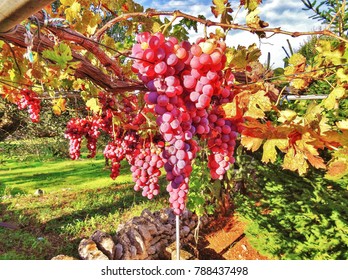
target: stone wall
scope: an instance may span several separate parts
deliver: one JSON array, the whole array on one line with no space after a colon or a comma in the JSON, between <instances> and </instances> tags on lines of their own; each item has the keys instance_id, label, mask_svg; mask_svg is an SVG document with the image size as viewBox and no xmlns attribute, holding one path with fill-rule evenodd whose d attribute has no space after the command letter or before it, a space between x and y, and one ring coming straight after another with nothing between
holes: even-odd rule
<instances>
[{"instance_id":1,"label":"stone wall","mask_svg":"<svg viewBox=\"0 0 348 280\"><path fill-rule=\"evenodd\" d=\"M146 208L139 217L135 217L123 224L120 224L114 237L99 230L95 231L90 238L81 240L78 250L81 259L86 260L143 260L166 259L170 259L174 249L166 250L167 247L172 247L176 234L175 215L171 209L165 209L152 213ZM180 242L182 245L188 242L192 242L194 238L194 231L198 224L198 217L189 211L185 210L180 217ZM208 223L208 217L202 217L200 221L200 228Z\"/></svg>"}]
</instances>

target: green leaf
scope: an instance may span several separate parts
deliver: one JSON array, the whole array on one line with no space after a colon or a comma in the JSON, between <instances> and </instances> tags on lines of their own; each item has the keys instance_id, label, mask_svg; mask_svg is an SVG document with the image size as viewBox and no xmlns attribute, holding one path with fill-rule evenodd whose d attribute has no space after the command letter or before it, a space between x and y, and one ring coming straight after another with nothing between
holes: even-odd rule
<instances>
[{"instance_id":1,"label":"green leaf","mask_svg":"<svg viewBox=\"0 0 348 280\"><path fill-rule=\"evenodd\" d=\"M44 58L48 59L56 63L63 69L67 67L68 62L72 60L73 59L71 50L69 46L70 45L68 45L64 43L60 43L59 45L55 45L53 50L44 50L42 54Z\"/></svg>"}]
</instances>

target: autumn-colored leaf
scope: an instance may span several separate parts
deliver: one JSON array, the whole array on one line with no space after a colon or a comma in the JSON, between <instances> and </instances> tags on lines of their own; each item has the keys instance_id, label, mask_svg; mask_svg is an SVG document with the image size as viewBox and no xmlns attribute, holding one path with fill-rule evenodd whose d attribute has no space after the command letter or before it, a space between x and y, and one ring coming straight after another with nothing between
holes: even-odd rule
<instances>
[{"instance_id":1,"label":"autumn-colored leaf","mask_svg":"<svg viewBox=\"0 0 348 280\"><path fill-rule=\"evenodd\" d=\"M262 0L241 0L240 2L243 7L244 4L244 7L250 11L252 11L256 9L258 8L256 7L258 7L261 2L262 4Z\"/></svg>"},{"instance_id":2,"label":"autumn-colored leaf","mask_svg":"<svg viewBox=\"0 0 348 280\"><path fill-rule=\"evenodd\" d=\"M81 18L80 13L79 15L81 8L81 4L75 1L70 7L65 10L66 18L69 22L73 22Z\"/></svg>"},{"instance_id":3,"label":"autumn-colored leaf","mask_svg":"<svg viewBox=\"0 0 348 280\"><path fill-rule=\"evenodd\" d=\"M348 175L348 161L344 159L339 159L334 161L329 165L328 170L325 176L325 178L329 179L330 180L337 180L343 177L344 176Z\"/></svg>"},{"instance_id":4,"label":"autumn-colored leaf","mask_svg":"<svg viewBox=\"0 0 348 280\"><path fill-rule=\"evenodd\" d=\"M305 158L304 154L300 151L295 151L295 149L294 148L290 148L285 155L283 163L283 168L288 169L292 171L298 171L299 174L302 175L306 173L309 166Z\"/></svg>"},{"instance_id":5,"label":"autumn-colored leaf","mask_svg":"<svg viewBox=\"0 0 348 280\"><path fill-rule=\"evenodd\" d=\"M265 116L265 112L266 112L272 109L272 105L268 96L266 92L262 90L261 90L256 93L251 95L249 100L248 109L244 115L244 116L248 116L254 118L264 118Z\"/></svg>"},{"instance_id":6,"label":"autumn-colored leaf","mask_svg":"<svg viewBox=\"0 0 348 280\"><path fill-rule=\"evenodd\" d=\"M211 6L211 10L215 17L219 17L217 16L221 15L221 23L227 23L227 24L231 23L233 18L232 17L231 12L232 14L233 10L229 1L227 0L213 0L213 6Z\"/></svg>"},{"instance_id":7,"label":"autumn-colored leaf","mask_svg":"<svg viewBox=\"0 0 348 280\"><path fill-rule=\"evenodd\" d=\"M101 107L99 105L98 99L94 98L89 99L86 103L86 106L93 112L96 114L100 114L99 113L101 109Z\"/></svg>"},{"instance_id":8,"label":"autumn-colored leaf","mask_svg":"<svg viewBox=\"0 0 348 280\"><path fill-rule=\"evenodd\" d=\"M259 149L263 142L263 139L261 138L257 138L249 136L243 135L241 137L241 143L244 147L253 152L257 151Z\"/></svg>"},{"instance_id":9,"label":"autumn-colored leaf","mask_svg":"<svg viewBox=\"0 0 348 280\"><path fill-rule=\"evenodd\" d=\"M52 110L55 115L60 116L62 112L66 111L66 100L62 98L58 98L60 99L54 101L53 104Z\"/></svg>"},{"instance_id":10,"label":"autumn-colored leaf","mask_svg":"<svg viewBox=\"0 0 348 280\"><path fill-rule=\"evenodd\" d=\"M263 146L263 152L262 161L266 163L270 162L273 163L275 162L277 154L276 147L281 151L284 152L288 146L288 139L267 139Z\"/></svg>"},{"instance_id":11,"label":"autumn-colored leaf","mask_svg":"<svg viewBox=\"0 0 348 280\"><path fill-rule=\"evenodd\" d=\"M348 119L346 120L341 120L343 121L336 122L337 127L341 130L348 130Z\"/></svg>"},{"instance_id":12,"label":"autumn-colored leaf","mask_svg":"<svg viewBox=\"0 0 348 280\"><path fill-rule=\"evenodd\" d=\"M278 119L278 121L282 123L289 122L293 121L297 116L297 114L296 112L292 110L287 109L279 112L280 116Z\"/></svg>"},{"instance_id":13,"label":"autumn-colored leaf","mask_svg":"<svg viewBox=\"0 0 348 280\"><path fill-rule=\"evenodd\" d=\"M335 108L338 100L339 100L345 96L345 88L341 87L336 87L331 91L329 95L323 102L324 107L329 110L331 110Z\"/></svg>"}]
</instances>

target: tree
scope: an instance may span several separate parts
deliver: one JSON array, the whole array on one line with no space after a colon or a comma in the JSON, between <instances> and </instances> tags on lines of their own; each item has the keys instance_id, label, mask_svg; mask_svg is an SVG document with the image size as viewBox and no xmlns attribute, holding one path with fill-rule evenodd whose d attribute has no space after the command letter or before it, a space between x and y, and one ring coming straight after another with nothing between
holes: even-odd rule
<instances>
[{"instance_id":1,"label":"tree","mask_svg":"<svg viewBox=\"0 0 348 280\"><path fill-rule=\"evenodd\" d=\"M337 114L345 101L347 84L347 38L328 29L311 32L288 32L278 28L268 28L268 24L260 19L256 10L261 1L241 1L240 5L247 10L246 26L233 23L233 12L228 1L214 0L211 9L220 22L209 21L200 16L187 15L179 11L170 12L144 11L143 7L131 1L61 0L59 4L34 14L24 25L18 25L10 31L0 34L1 95L23 109L28 109L31 119L35 122L39 121L40 101L39 96L52 98L53 112L58 115L65 110L65 96L78 94L84 98L89 115L82 118L77 115L68 122L65 136L70 140L70 154L73 159L79 158L82 137L86 138L91 158L96 154L96 142L102 130L110 135L110 141L103 153L112 163L111 177L115 178L118 174L121 160L126 159L130 163L136 190L141 190L143 195L151 198L158 193L158 178L163 166L169 183L170 203L176 214L180 214L185 206L191 173L197 157L205 158L212 182L224 180L234 161L234 148L239 139L242 145L253 152L263 147L262 161L274 163L283 154L283 167L304 175L310 167L326 169L328 178L336 179L348 174L347 141L347 120L342 118L329 122L326 114ZM339 40L337 45L323 39L318 43L314 66L308 64L303 56L296 54L290 58L283 76L277 76L258 61L261 52L255 46L232 48L227 47L224 39L232 28L256 33L263 38L269 33L296 36L312 34L330 36ZM332 90L328 98L321 103L313 103L303 112L292 111L279 103L287 85L304 91L315 78L324 80L333 75ZM189 28L197 29L197 24L219 27L215 33L205 34L194 43L186 41ZM235 73L243 73L244 80L237 79ZM116 42L114 38L124 38L123 42ZM171 17L163 20L159 16ZM114 33L107 33L113 27ZM333 151L323 155L328 149ZM178 25L176 19L182 19Z\"/></svg>"}]
</instances>

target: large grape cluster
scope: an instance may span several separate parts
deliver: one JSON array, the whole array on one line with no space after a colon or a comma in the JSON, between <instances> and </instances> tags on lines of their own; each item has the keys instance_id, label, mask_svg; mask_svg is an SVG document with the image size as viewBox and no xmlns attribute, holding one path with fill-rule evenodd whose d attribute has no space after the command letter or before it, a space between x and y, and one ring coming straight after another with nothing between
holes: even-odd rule
<instances>
[{"instance_id":1,"label":"large grape cluster","mask_svg":"<svg viewBox=\"0 0 348 280\"><path fill-rule=\"evenodd\" d=\"M137 36L137 43L133 46L132 55L135 59L132 67L134 72L138 74L139 79L143 81L149 90L145 95L145 100L157 115L157 123L161 134L166 144L162 156L165 161L164 167L167 173L167 178L169 182L167 189L170 194L170 203L176 214L180 214L184 210L188 189L189 179L192 169L192 162L199 148L194 136L211 136L211 130L216 130L220 123L216 124L209 120L210 107L224 99L228 99L231 95L231 91L223 85L224 81L223 70L226 60L224 43L214 39L198 39L194 45L184 41L179 43L176 38L165 39L162 33L152 34L145 32ZM225 142L218 150L225 155L226 164L221 162L222 167L218 169L209 165L213 171L212 175L214 179L221 178L221 176L216 176L216 171L222 174L221 169L227 170L233 159L233 153L227 151L233 150L234 144L225 151ZM211 146L213 158L217 153L216 148ZM223 125L231 127L230 123L226 121ZM226 136L221 135L220 139L226 140ZM232 144L231 140L226 144ZM231 156L227 160L227 155Z\"/></svg>"},{"instance_id":2,"label":"large grape cluster","mask_svg":"<svg viewBox=\"0 0 348 280\"><path fill-rule=\"evenodd\" d=\"M22 97L18 100L17 105L20 110L22 110L27 109L30 117L31 121L36 123L40 121L40 114L39 116L40 110L40 100L35 92L28 89L24 89L20 91L21 96Z\"/></svg>"}]
</instances>

